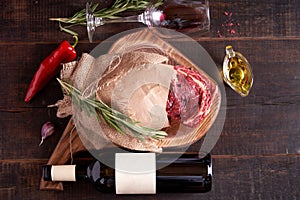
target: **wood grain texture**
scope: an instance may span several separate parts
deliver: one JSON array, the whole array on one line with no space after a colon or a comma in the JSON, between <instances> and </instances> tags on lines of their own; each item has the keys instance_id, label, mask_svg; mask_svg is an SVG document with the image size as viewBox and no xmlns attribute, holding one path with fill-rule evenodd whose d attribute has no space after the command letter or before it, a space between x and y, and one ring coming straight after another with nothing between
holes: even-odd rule
<instances>
[{"instance_id":1,"label":"wood grain texture","mask_svg":"<svg viewBox=\"0 0 300 200\"><path fill-rule=\"evenodd\" d=\"M296 0L229 0L231 1L219 0L210 1L210 10L212 21L210 33L202 37L194 37L209 53L220 69L223 60L225 45L230 44L247 58L252 66L254 75L254 84L249 96L244 98L233 92L229 87L225 87L227 96L226 119L221 136L212 152L214 165L213 190L206 194L161 194L155 195L119 196L112 194L100 194L89 183L64 183L64 192L40 191L41 166L47 162L70 119L58 119L55 115L55 109L46 107L62 97L58 83L54 79L28 105L23 102L26 90L31 79L40 62L64 39L73 41L71 36L59 31L57 23L49 21L49 17L66 17L83 8L86 1L55 0L51 1L3 0L0 4L0 70L0 97L0 199L138 199L234 199L299 199L300 135L300 66L300 36L300 2ZM76 48L79 54L90 51L100 42L119 32L143 26L135 23L116 26L108 25L97 29L95 43L89 44L85 27L76 27L80 41ZM46 139L43 145L39 148L41 125L47 121L54 122L57 130L54 135ZM236 34L230 34L225 26L228 21L233 22ZM113 0L101 1L101 8L111 4ZM80 161L84 161L88 153L75 157ZM195 144L188 150L197 151L199 147ZM230 20L225 12L232 13ZM220 31L223 37L218 37ZM188 45L184 40L182 45Z\"/></svg>"},{"instance_id":2,"label":"wood grain texture","mask_svg":"<svg viewBox=\"0 0 300 200\"><path fill-rule=\"evenodd\" d=\"M298 37L300 26L298 22L300 21L299 12L300 6L298 0L274 0L270 1L266 0L231 0L229 1L219 0L210 1L210 11L212 20L210 37L218 37L218 30L222 31L224 36L231 37ZM72 39L68 34L59 32L58 23L48 20L49 18L62 17L67 17L71 16L76 12L84 8L86 1L80 0L75 2L59 0L49 1L28 1L24 0L16 1L3 0L0 4L0 8L2 11L0 15L1 19L0 42L58 42L66 38ZM96 41L103 40L116 33L138 27L142 27L142 25L135 23L129 23L124 26L107 25L96 30ZM233 14L230 20L241 25L236 26L236 34L225 34L226 30L222 26L228 19L223 12L229 12ZM81 39L88 41L85 27L81 27L74 28L79 34ZM99 8L103 8L114 1L101 1Z\"/></svg>"},{"instance_id":3,"label":"wood grain texture","mask_svg":"<svg viewBox=\"0 0 300 200\"><path fill-rule=\"evenodd\" d=\"M295 200L300 196L298 188L300 182L297 178L298 168L300 161L299 157L295 155L282 155L277 157L269 156L254 156L250 157L238 156L234 157L220 156L213 156L214 175L212 192L201 194L168 194L146 195L118 195L101 193L95 190L91 184L80 182L74 183L70 182L64 184L64 192L50 191L39 191L39 184L41 173L41 167L44 161L42 160L13 160L9 162L5 160L0 161L0 184L1 182L0 195L1 199L91 199L135 199L139 198L148 199L209 199L213 200L220 199L224 200L241 199L247 199L251 200L262 199L290 199Z\"/></svg>"}]
</instances>

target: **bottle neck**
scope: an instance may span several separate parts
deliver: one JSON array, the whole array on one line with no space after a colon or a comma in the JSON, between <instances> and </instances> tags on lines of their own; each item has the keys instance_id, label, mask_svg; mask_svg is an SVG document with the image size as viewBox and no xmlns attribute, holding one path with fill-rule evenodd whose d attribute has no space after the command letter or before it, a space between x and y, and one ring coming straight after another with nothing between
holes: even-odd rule
<instances>
[{"instance_id":1,"label":"bottle neck","mask_svg":"<svg viewBox=\"0 0 300 200\"><path fill-rule=\"evenodd\" d=\"M70 181L87 180L88 178L86 174L82 174L77 168L79 168L75 165L45 165L47 166L43 166L43 179L47 181Z\"/></svg>"},{"instance_id":2,"label":"bottle neck","mask_svg":"<svg viewBox=\"0 0 300 200\"><path fill-rule=\"evenodd\" d=\"M235 52L232 47L233 46L229 45L227 46L226 46L225 50L226 52L226 56L227 54L229 58L235 57Z\"/></svg>"}]
</instances>

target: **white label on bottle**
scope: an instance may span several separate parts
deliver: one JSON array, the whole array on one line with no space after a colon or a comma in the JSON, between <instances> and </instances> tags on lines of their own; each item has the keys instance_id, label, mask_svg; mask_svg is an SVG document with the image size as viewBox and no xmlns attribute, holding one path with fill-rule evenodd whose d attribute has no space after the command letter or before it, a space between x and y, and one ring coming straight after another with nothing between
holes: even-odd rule
<instances>
[{"instance_id":1,"label":"white label on bottle","mask_svg":"<svg viewBox=\"0 0 300 200\"><path fill-rule=\"evenodd\" d=\"M52 181L76 181L75 172L75 165L53 165L51 169L51 173Z\"/></svg>"},{"instance_id":2,"label":"white label on bottle","mask_svg":"<svg viewBox=\"0 0 300 200\"><path fill-rule=\"evenodd\" d=\"M115 162L115 172L116 194L156 194L156 162L155 153L116 153Z\"/></svg>"}]
</instances>

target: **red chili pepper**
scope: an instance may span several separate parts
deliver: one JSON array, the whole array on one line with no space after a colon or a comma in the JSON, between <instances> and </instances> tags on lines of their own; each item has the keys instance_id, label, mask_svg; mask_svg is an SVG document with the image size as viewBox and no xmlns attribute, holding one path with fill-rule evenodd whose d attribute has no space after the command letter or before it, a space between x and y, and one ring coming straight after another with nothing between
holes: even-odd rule
<instances>
[{"instance_id":1,"label":"red chili pepper","mask_svg":"<svg viewBox=\"0 0 300 200\"><path fill-rule=\"evenodd\" d=\"M36 93L37 93L56 75L57 75L61 67L61 63L71 62L72 61L76 58L77 54L74 48L78 41L78 37L74 36L76 40L73 46L71 46L68 42L64 40L54 51L42 61L31 82L26 94L26 96L24 100L26 103L30 101Z\"/></svg>"}]
</instances>

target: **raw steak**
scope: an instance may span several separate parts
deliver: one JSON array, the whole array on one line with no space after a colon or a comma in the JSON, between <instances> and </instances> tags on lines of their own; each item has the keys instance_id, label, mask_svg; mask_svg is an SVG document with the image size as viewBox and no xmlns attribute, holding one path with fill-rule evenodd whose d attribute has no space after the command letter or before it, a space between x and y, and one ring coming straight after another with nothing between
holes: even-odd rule
<instances>
[{"instance_id":1,"label":"raw steak","mask_svg":"<svg viewBox=\"0 0 300 200\"><path fill-rule=\"evenodd\" d=\"M171 82L169 95L168 97L167 106L166 110L169 118L182 121L180 122L190 127L197 127L209 112L212 102L213 97L216 90L216 87L206 76L195 71L182 66L174 66L174 68L177 72L177 79L175 79Z\"/></svg>"}]
</instances>

